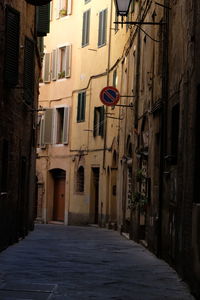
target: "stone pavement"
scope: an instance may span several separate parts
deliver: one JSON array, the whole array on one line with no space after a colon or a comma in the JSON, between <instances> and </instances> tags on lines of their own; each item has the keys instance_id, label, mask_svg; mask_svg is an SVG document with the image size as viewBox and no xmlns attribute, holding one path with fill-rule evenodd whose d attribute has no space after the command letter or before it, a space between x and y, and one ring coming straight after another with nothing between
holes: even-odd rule
<instances>
[{"instance_id":1,"label":"stone pavement","mask_svg":"<svg viewBox=\"0 0 200 300\"><path fill-rule=\"evenodd\" d=\"M60 225L36 225L35 230L31 233L24 240L0 253L0 300L80 300L92 299L99 300L106 300L110 299L121 300L178 299L182 300L193 299L184 283L178 277L175 272L164 262L158 259L144 248L142 246L124 238L117 232L105 229L90 227L76 227Z\"/></svg>"}]
</instances>

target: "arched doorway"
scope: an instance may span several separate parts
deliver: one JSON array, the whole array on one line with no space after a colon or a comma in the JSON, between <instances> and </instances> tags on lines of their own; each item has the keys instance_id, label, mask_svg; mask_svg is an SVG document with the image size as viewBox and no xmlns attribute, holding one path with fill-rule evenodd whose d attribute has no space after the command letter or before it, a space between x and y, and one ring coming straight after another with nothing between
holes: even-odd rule
<instances>
[{"instance_id":1,"label":"arched doorway","mask_svg":"<svg viewBox=\"0 0 200 300\"><path fill-rule=\"evenodd\" d=\"M50 171L52 175L53 179L53 207L52 220L55 221L64 222L65 208L65 189L66 173L64 170L58 169L54 169Z\"/></svg>"}]
</instances>

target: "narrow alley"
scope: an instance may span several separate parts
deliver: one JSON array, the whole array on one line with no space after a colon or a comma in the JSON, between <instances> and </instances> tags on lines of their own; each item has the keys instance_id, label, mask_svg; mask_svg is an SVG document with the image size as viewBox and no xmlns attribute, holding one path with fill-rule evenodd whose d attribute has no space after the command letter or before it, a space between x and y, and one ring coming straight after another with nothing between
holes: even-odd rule
<instances>
[{"instance_id":1,"label":"narrow alley","mask_svg":"<svg viewBox=\"0 0 200 300\"><path fill-rule=\"evenodd\" d=\"M121 236L115 231L93 227L80 227L57 225L36 225L36 229L23 240L0 253L0 299L3 300L23 299L56 300L113 299L124 300L132 299L136 300L157 299L178 299L182 300L193 299L184 283L178 277L175 272L164 261L160 260L140 245Z\"/></svg>"}]
</instances>

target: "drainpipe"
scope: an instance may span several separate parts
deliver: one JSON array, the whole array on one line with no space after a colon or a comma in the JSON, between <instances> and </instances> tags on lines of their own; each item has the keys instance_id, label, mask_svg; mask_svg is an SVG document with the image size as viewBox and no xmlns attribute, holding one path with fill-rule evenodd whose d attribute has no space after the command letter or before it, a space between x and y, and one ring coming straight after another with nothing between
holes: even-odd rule
<instances>
[{"instance_id":1,"label":"drainpipe","mask_svg":"<svg viewBox=\"0 0 200 300\"><path fill-rule=\"evenodd\" d=\"M137 131L138 125L138 104L139 100L140 82L140 74L141 56L141 39L140 28L137 28L137 46L136 65L136 69L135 88L135 102L134 121L134 129L136 129ZM137 234L137 239L136 237L137 241L139 237L139 230L140 216L140 212L138 209L137 222L137 227L138 225ZM138 3L139 7L139 12L138 14L139 18L138 17L139 21L141 17L141 2ZM134 170L134 164L133 166L132 170ZM134 163L134 161L132 162ZM137 161L136 162L137 164Z\"/></svg>"},{"instance_id":2,"label":"drainpipe","mask_svg":"<svg viewBox=\"0 0 200 300\"><path fill-rule=\"evenodd\" d=\"M157 256L160 257L162 256L162 219L163 199L163 195L164 191L163 184L164 162L165 151L166 147L167 129L167 112L168 90L168 47L169 25L169 9L166 7L169 7L169 0L164 0L164 4L166 8L162 8L164 9L164 21L165 25L163 25L163 53L162 72L163 76L162 85L162 108L160 119L160 139L161 137L160 144L160 161L159 184L159 195L158 212L157 227L158 231L157 246Z\"/></svg>"},{"instance_id":3,"label":"drainpipe","mask_svg":"<svg viewBox=\"0 0 200 300\"><path fill-rule=\"evenodd\" d=\"M111 47L111 41L112 23L112 18L113 4L113 0L111 0L110 13L109 33L108 48L108 53L107 70L107 86L109 86L109 77L110 63L111 57L110 59ZM104 121L105 126L104 139L104 143L103 160L103 168L105 171L105 161L106 157L107 141L107 118L105 118ZM108 108L106 105L106 114L105 114L107 117Z\"/></svg>"}]
</instances>

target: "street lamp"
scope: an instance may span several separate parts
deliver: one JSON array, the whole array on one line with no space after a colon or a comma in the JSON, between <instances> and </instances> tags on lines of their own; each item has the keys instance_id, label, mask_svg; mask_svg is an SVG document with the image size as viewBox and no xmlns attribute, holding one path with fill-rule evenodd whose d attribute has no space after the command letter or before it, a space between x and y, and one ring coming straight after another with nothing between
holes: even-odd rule
<instances>
[{"instance_id":1,"label":"street lamp","mask_svg":"<svg viewBox=\"0 0 200 300\"><path fill-rule=\"evenodd\" d=\"M115 0L116 10L118 17L119 15L123 17L123 16L127 16L129 11L129 6L130 8L131 2L134 0Z\"/></svg>"},{"instance_id":2,"label":"street lamp","mask_svg":"<svg viewBox=\"0 0 200 300\"><path fill-rule=\"evenodd\" d=\"M131 3L134 0L115 0L116 10L117 16L121 16L122 17L122 21L120 22L117 21L113 23L116 24L121 24L123 27L123 24L134 25L162 25L166 23L162 22L154 22L136 21L125 21L124 23L123 17L126 16L124 17L128 16L129 10ZM171 7L167 7L163 5L156 2L155 2L156 4L165 8L171 9L169 8Z\"/></svg>"}]
</instances>

